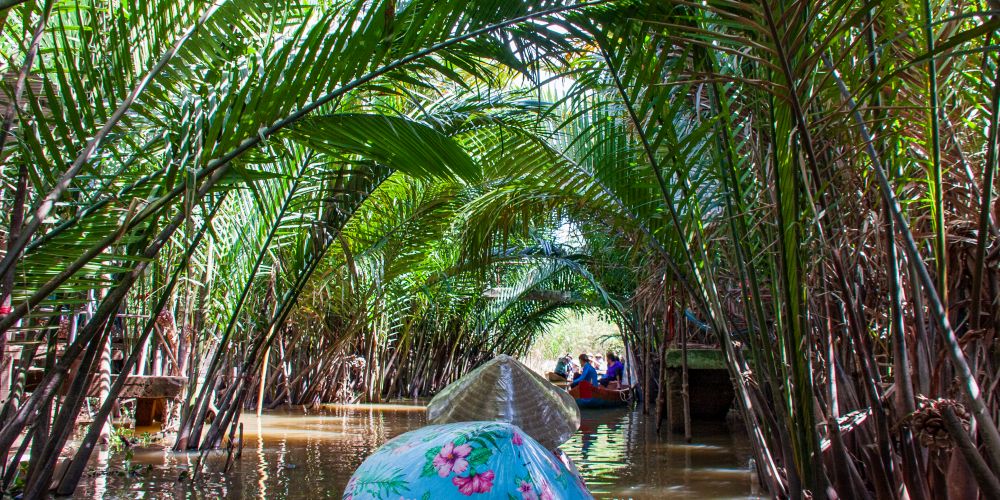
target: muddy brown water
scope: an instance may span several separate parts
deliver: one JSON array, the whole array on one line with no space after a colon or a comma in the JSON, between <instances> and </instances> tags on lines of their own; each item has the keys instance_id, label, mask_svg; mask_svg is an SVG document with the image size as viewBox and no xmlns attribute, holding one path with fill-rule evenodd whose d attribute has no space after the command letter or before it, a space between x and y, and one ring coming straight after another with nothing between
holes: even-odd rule
<instances>
[{"instance_id":1,"label":"muddy brown water","mask_svg":"<svg viewBox=\"0 0 1000 500\"><path fill-rule=\"evenodd\" d=\"M229 498L339 498L352 472L371 453L390 438L426 424L423 406L422 405L327 406L319 410L291 410L244 416L244 454L225 473L226 452L214 452L204 458L203 471L195 480L191 479L198 454L172 453L155 444L126 453L99 454L73 497L118 499ZM723 424L695 424L694 439L690 445L678 437L658 437L650 418L634 410L584 410L581 429L562 448L577 466L596 498L746 498L755 496L749 465L750 450L745 438L730 433Z\"/></svg>"}]
</instances>

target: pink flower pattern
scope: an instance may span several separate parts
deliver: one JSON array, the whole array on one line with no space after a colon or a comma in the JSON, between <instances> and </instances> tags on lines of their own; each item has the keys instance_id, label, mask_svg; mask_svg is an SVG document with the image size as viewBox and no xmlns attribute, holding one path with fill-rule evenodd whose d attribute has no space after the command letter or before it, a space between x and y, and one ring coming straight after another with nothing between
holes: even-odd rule
<instances>
[{"instance_id":1,"label":"pink flower pattern","mask_svg":"<svg viewBox=\"0 0 1000 500\"><path fill-rule=\"evenodd\" d=\"M522 500L539 500L538 496L537 496L531 483L522 480L518 488L518 489L521 494Z\"/></svg>"},{"instance_id":2,"label":"pink flower pattern","mask_svg":"<svg viewBox=\"0 0 1000 500\"><path fill-rule=\"evenodd\" d=\"M510 431L503 433L492 430L490 439L481 439L471 434L452 436L458 440L449 442L433 452L421 457L421 478L431 478L436 474L443 480L449 479L462 495L467 496L491 492L497 479L493 469L477 472L487 467L494 454L490 448L503 449L502 439L508 438L512 444L519 447L525 445L524 436L517 432ZM555 500L556 496L551 484L540 477L533 477L522 476L514 481L521 500ZM553 471L559 478L565 471L559 463L571 471L576 469L564 454L557 453L542 465L545 474ZM411 451L432 440L426 438L419 443L405 440L385 450L395 457L409 455ZM351 478L343 494L342 500L351 500L355 494L365 494L365 488L357 488L358 477ZM584 487L582 479L576 474L569 474L580 488ZM407 494L415 492L407 478ZM434 479L431 483L441 485ZM508 485L503 485L503 489L507 491ZM402 490L391 492L397 495Z\"/></svg>"},{"instance_id":3,"label":"pink flower pattern","mask_svg":"<svg viewBox=\"0 0 1000 500\"><path fill-rule=\"evenodd\" d=\"M472 449L470 445L464 444L457 446L452 442L444 445L439 453L433 460L433 465L437 471L438 475L443 478L446 477L453 472L457 474L465 472L468 468L469 463L465 458L471 453Z\"/></svg>"},{"instance_id":4,"label":"pink flower pattern","mask_svg":"<svg viewBox=\"0 0 1000 500\"><path fill-rule=\"evenodd\" d=\"M453 484L458 487L460 493L467 496L477 493L487 493L493 488L494 473L491 469L479 474L472 473L467 477L456 476L452 480Z\"/></svg>"},{"instance_id":5,"label":"pink flower pattern","mask_svg":"<svg viewBox=\"0 0 1000 500\"><path fill-rule=\"evenodd\" d=\"M548 482L542 482L542 491L539 500L553 500L554 498L551 488Z\"/></svg>"}]
</instances>

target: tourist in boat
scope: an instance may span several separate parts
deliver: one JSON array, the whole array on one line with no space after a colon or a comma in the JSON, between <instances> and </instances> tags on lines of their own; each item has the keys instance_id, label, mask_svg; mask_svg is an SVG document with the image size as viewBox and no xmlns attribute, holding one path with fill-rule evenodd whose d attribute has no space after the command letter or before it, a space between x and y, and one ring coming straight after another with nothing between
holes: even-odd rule
<instances>
[{"instance_id":1,"label":"tourist in boat","mask_svg":"<svg viewBox=\"0 0 1000 500\"><path fill-rule=\"evenodd\" d=\"M582 382L586 381L593 386L597 386L598 382L596 369L592 366L591 361L588 355L584 353L579 355L579 359L582 369L581 374L575 377L570 387L575 387Z\"/></svg>"},{"instance_id":2,"label":"tourist in boat","mask_svg":"<svg viewBox=\"0 0 1000 500\"><path fill-rule=\"evenodd\" d=\"M604 355L599 354L591 356L593 360L593 364L595 368L599 375L601 375L605 373L608 366L605 361Z\"/></svg>"},{"instance_id":3,"label":"tourist in boat","mask_svg":"<svg viewBox=\"0 0 1000 500\"><path fill-rule=\"evenodd\" d=\"M566 358L568 362L567 367L567 379L571 379L580 373L580 368L577 364L575 360L567 353Z\"/></svg>"},{"instance_id":4,"label":"tourist in boat","mask_svg":"<svg viewBox=\"0 0 1000 500\"><path fill-rule=\"evenodd\" d=\"M555 367L554 373L564 379L568 379L569 377L572 360L568 353L564 356L559 358Z\"/></svg>"},{"instance_id":5,"label":"tourist in boat","mask_svg":"<svg viewBox=\"0 0 1000 500\"><path fill-rule=\"evenodd\" d=\"M619 357L614 353L609 351L606 355L606 357L609 363L605 376L600 381L601 386L606 387L613 381L621 383L623 378L624 366Z\"/></svg>"}]
</instances>

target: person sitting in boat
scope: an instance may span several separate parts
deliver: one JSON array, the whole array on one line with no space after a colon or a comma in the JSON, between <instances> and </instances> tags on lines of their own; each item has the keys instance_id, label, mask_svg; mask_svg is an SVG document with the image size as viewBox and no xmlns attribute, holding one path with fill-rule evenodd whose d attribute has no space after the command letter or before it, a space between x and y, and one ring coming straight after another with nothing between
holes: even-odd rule
<instances>
[{"instance_id":1,"label":"person sitting in boat","mask_svg":"<svg viewBox=\"0 0 1000 500\"><path fill-rule=\"evenodd\" d=\"M567 367L567 379L571 379L577 375L581 371L575 360L567 353L566 358L568 362Z\"/></svg>"},{"instance_id":2,"label":"person sitting in boat","mask_svg":"<svg viewBox=\"0 0 1000 500\"><path fill-rule=\"evenodd\" d=\"M579 359L582 369L581 374L574 378L573 382L571 383L571 387L575 387L582 382L586 381L593 386L597 386L598 382L596 369L592 366L588 355L584 353L579 355Z\"/></svg>"},{"instance_id":3,"label":"person sitting in boat","mask_svg":"<svg viewBox=\"0 0 1000 500\"><path fill-rule=\"evenodd\" d=\"M623 378L624 366L619 357L614 353L609 351L605 354L609 364L605 376L600 379L600 386L607 387L613 380L619 384L621 383Z\"/></svg>"},{"instance_id":4,"label":"person sitting in boat","mask_svg":"<svg viewBox=\"0 0 1000 500\"><path fill-rule=\"evenodd\" d=\"M607 365L603 356L599 353L591 356L592 360L592 363L599 375L606 373Z\"/></svg>"},{"instance_id":5,"label":"person sitting in boat","mask_svg":"<svg viewBox=\"0 0 1000 500\"><path fill-rule=\"evenodd\" d=\"M568 379L570 373L569 371L572 360L568 352L565 356L558 358L556 366L553 372L564 379Z\"/></svg>"}]
</instances>

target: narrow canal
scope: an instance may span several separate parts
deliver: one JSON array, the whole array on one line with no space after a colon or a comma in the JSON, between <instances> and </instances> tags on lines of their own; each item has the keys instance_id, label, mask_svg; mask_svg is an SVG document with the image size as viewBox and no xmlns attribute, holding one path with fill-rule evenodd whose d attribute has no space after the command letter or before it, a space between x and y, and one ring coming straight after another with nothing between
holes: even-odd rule
<instances>
[{"instance_id":1,"label":"narrow canal","mask_svg":"<svg viewBox=\"0 0 1000 500\"><path fill-rule=\"evenodd\" d=\"M97 498L339 498L352 472L366 457L388 439L425 424L424 407L408 405L375 405L367 406L328 406L319 411L291 411L267 413L259 419L252 415L244 417L244 446L242 458L233 462L228 473L224 473L227 457L223 450L205 457L201 473L192 479L198 455L170 453L157 444L97 457L93 469L77 491L77 496ZM678 437L658 437L651 420L637 410L584 411L581 429L562 447L578 467L596 498L747 498L753 495L749 465L750 450L744 437L731 433L721 424L696 425L692 444Z\"/></svg>"}]
</instances>

